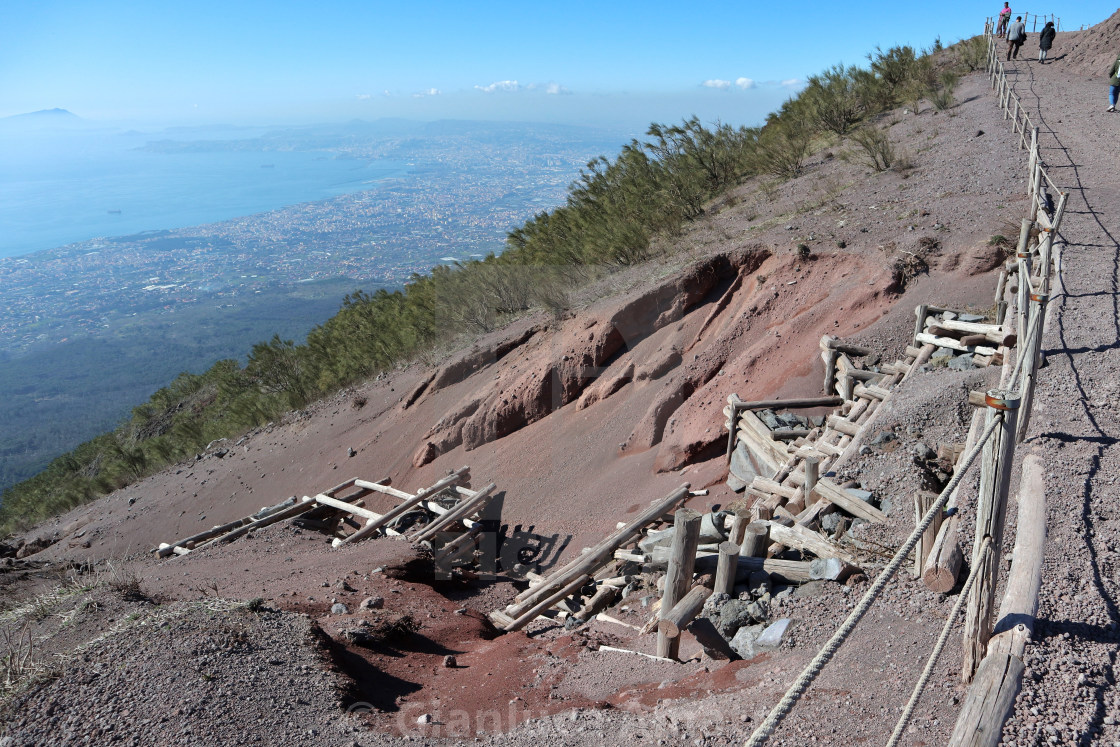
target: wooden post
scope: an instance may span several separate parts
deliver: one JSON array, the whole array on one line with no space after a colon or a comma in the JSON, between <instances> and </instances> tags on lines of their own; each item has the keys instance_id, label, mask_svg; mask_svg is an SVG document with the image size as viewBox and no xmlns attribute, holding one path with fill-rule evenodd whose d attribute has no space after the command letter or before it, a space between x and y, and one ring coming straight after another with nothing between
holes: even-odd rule
<instances>
[{"instance_id":1,"label":"wooden post","mask_svg":"<svg viewBox=\"0 0 1120 747\"><path fill-rule=\"evenodd\" d=\"M992 390L986 393L987 425L998 419L999 424L984 446L981 467L980 490L977 508L976 530L972 561L972 567L978 575L969 596L964 629L962 679L966 684L971 681L985 653L992 631L992 622L1007 501L1014 456L1015 435L1020 399L1018 393L1002 390ZM985 537L991 537L990 551L985 554L980 552Z\"/></svg>"},{"instance_id":2,"label":"wooden post","mask_svg":"<svg viewBox=\"0 0 1120 747\"><path fill-rule=\"evenodd\" d=\"M1040 280L1039 292L1048 296L1050 287L1050 279L1052 268L1052 263L1053 231L1049 229L1044 229L1042 233L1039 249L1039 264L1038 268Z\"/></svg>"},{"instance_id":3,"label":"wooden post","mask_svg":"<svg viewBox=\"0 0 1120 747\"><path fill-rule=\"evenodd\" d=\"M820 459L816 457L805 457L803 460L805 475L805 480L803 488L807 501L812 502L816 500L812 495L819 478L819 473Z\"/></svg>"},{"instance_id":4,"label":"wooden post","mask_svg":"<svg viewBox=\"0 0 1120 747\"><path fill-rule=\"evenodd\" d=\"M1048 296L1041 294L1031 294L1030 332L1027 340L1022 343L1024 347L1019 353L1026 356L1022 370L1019 395L1021 400L1021 412L1018 423L1017 441L1021 443L1026 437L1029 426L1034 389L1036 381Z\"/></svg>"},{"instance_id":5,"label":"wooden post","mask_svg":"<svg viewBox=\"0 0 1120 747\"><path fill-rule=\"evenodd\" d=\"M660 620L666 619L673 608L686 594L692 582L702 518L700 513L692 509L684 508L676 511L674 524L675 530L665 578L665 586L660 611ZM659 630L657 645L657 656L676 659L679 651L679 639L669 637Z\"/></svg>"},{"instance_id":6,"label":"wooden post","mask_svg":"<svg viewBox=\"0 0 1120 747\"><path fill-rule=\"evenodd\" d=\"M942 521L940 512L923 534L914 550L914 576L921 578L923 574L923 568L934 546ZM919 490L914 497L915 505L916 525L920 523L935 501L937 496L925 491Z\"/></svg>"},{"instance_id":7,"label":"wooden post","mask_svg":"<svg viewBox=\"0 0 1120 747\"><path fill-rule=\"evenodd\" d=\"M770 545L769 532L769 525L760 521L755 521L746 526L739 553L740 557L765 557L767 549Z\"/></svg>"},{"instance_id":8,"label":"wooden post","mask_svg":"<svg viewBox=\"0 0 1120 747\"><path fill-rule=\"evenodd\" d=\"M947 593L954 588L963 560L963 554L960 549L958 537L960 516L956 513L943 523L936 537L922 571L922 578L927 587L936 592Z\"/></svg>"},{"instance_id":9,"label":"wooden post","mask_svg":"<svg viewBox=\"0 0 1120 747\"><path fill-rule=\"evenodd\" d=\"M1019 278L1017 292L1017 340L1025 342L1029 308L1028 300L1031 288L1029 254L1022 252L1018 256L1018 272ZM1020 354L1024 343L1020 342Z\"/></svg>"},{"instance_id":10,"label":"wooden post","mask_svg":"<svg viewBox=\"0 0 1120 747\"><path fill-rule=\"evenodd\" d=\"M729 431L726 455L726 464L730 464L733 453L737 446L737 442L738 414L737 409L743 401L734 393L728 396L729 415L727 425Z\"/></svg>"},{"instance_id":11,"label":"wooden post","mask_svg":"<svg viewBox=\"0 0 1120 747\"><path fill-rule=\"evenodd\" d=\"M825 368L824 379L822 385L822 393L829 394L835 391L835 383L834 381L838 351L828 348L824 348L821 353Z\"/></svg>"},{"instance_id":12,"label":"wooden post","mask_svg":"<svg viewBox=\"0 0 1120 747\"><path fill-rule=\"evenodd\" d=\"M719 557L713 587L714 592L732 595L734 590L740 546L730 541L725 541L719 545Z\"/></svg>"}]
</instances>

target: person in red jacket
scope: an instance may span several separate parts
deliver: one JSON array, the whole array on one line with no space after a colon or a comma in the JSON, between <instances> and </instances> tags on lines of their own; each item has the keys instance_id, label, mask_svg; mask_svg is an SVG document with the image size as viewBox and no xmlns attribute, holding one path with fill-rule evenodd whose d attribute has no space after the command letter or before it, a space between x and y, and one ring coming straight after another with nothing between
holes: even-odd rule
<instances>
[{"instance_id":1,"label":"person in red jacket","mask_svg":"<svg viewBox=\"0 0 1120 747\"><path fill-rule=\"evenodd\" d=\"M1001 38L1005 36L1012 13L1008 2L1005 2L1003 8L999 11L998 18L998 22L996 28L996 36Z\"/></svg>"}]
</instances>

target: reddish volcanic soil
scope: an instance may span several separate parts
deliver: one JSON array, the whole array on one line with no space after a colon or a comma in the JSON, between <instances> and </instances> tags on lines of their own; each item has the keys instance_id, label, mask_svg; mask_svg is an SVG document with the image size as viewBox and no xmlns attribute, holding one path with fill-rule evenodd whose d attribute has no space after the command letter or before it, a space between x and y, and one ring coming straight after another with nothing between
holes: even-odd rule
<instances>
[{"instance_id":1,"label":"reddish volcanic soil","mask_svg":"<svg viewBox=\"0 0 1120 747\"><path fill-rule=\"evenodd\" d=\"M540 620L523 632L499 635L486 616L507 604L525 583L501 574L493 581L436 581L428 564L404 541L382 538L336 549L319 533L283 522L222 547L159 562L148 550L296 495L313 495L356 475L413 492L469 464L474 486L496 482L505 540L504 568L531 535L539 572L558 566L682 483L711 491L689 503L703 510L738 499L725 483L723 407L732 392L746 399L818 395L823 372L817 343L825 333L851 339L894 361L909 342L917 303L984 312L990 308L1002 253L988 238L1016 235L1025 203L1026 154L1016 149L983 75L962 80L953 110L890 113L880 121L913 168L870 174L846 143L818 153L800 178L772 187L754 178L719 200L651 263L614 274L581 292L575 309L561 318L534 314L449 352L440 365L413 364L349 390L45 524L29 535L54 541L37 555L0 569L7 607L0 625L34 610L34 633L52 655L84 643L81 653L58 661L58 675L15 697L0 726L16 745L117 738L127 743L381 744L474 737L505 744L742 743L866 587L818 583L774 601L770 616L794 619L792 644L748 661L713 662L688 638L679 664L594 649L603 644L652 653L654 637L602 620L574 630ZM1117 744L1117 527L1109 473L1115 447L1115 271L1116 138L1102 135L1104 84L1096 59L1119 42L1116 17L1090 31L1059 35L1049 66L1018 62L1015 79L1043 120L1045 157L1060 184L1076 184L1063 232L1067 294L1046 337L1045 410L1032 424L1034 448L1046 455L1050 485L1086 485L1087 493L1056 509L1042 605L1044 640L1036 642L1009 743ZM884 742L956 595L933 594L906 574L895 581L771 744ZM918 486L911 449L964 440L967 390L994 385L999 371L939 371L917 374L904 385L875 427L900 434L898 446L865 454L841 475L896 501L888 524L865 535L893 549L913 526L908 498ZM954 636L903 744L943 744L959 709L959 638ZM65 563L114 562L92 591L73 581L53 596ZM634 595L610 613L633 626L645 623L649 600ZM929 269L912 277L899 269L917 254ZM1077 332L1095 316L1100 335ZM396 502L385 496L368 507L385 511ZM221 600L255 600L250 609Z\"/></svg>"}]
</instances>

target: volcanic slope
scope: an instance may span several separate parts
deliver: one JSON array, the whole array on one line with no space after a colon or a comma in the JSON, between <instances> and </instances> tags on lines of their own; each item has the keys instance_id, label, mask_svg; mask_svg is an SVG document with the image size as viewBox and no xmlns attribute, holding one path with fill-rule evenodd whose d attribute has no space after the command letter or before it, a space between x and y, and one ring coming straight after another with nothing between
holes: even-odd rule
<instances>
[{"instance_id":1,"label":"volcanic slope","mask_svg":"<svg viewBox=\"0 0 1120 747\"><path fill-rule=\"evenodd\" d=\"M787 603L803 621L796 646L747 663L667 665L613 659L585 650L588 639L618 640L620 632L535 630L492 639L483 618L515 593L506 581L477 588L434 589L418 581L400 542L381 539L333 551L322 537L278 526L224 548L157 563L146 551L158 544L243 516L290 495L312 495L355 475L412 490L432 483L450 469L469 463L476 486L494 480L501 491L502 523L549 538L547 565L566 560L684 481L711 492L692 501L697 508L728 504L737 497L724 484L722 406L733 391L746 399L816 395L822 378L818 342L823 333L856 339L893 361L910 339L915 304L988 310L1003 250L988 239L1015 233L1025 208L1025 158L1008 136L982 74L964 78L951 111L891 112L878 120L902 154L897 169L872 173L846 143L816 154L801 177L776 185L753 179L711 205L708 214L666 245L663 259L613 275L587 291L580 306L560 319L534 315L478 340L435 367L414 364L312 407L206 454L47 523L33 534L50 545L32 557L40 561L122 558L168 606L206 604L206 598L261 599L271 609L311 616L313 631L292 646L321 646L337 672L338 702L302 688L288 670L266 682L276 701L322 704L324 714L281 722L292 743L375 743L417 729L416 709L500 710L502 731L536 715L610 703L626 712L593 710L573 740L616 744L623 733L649 734L656 719L681 719L704 696L720 718L703 732L722 744L740 741L847 608L847 586ZM913 616L919 596L901 581L822 685L848 699L817 698L790 723L798 735L885 736L893 724L879 712L902 704L898 681L881 676L892 656L931 641L953 599L922 598L935 613ZM130 698L128 681L113 681L119 696L103 696L96 672L114 659L92 645L64 676L22 696L4 726L21 744L46 733L79 676L91 707L66 709L65 721L76 734L113 721L120 700ZM353 613L363 594L383 596L393 613L412 617L420 638L405 651L358 652L342 643L345 619L328 614L333 599L345 600ZM253 707L212 713L204 705L230 685L204 678L185 691L196 700L169 719L207 744L273 722ZM961 441L959 418L934 426L937 413L988 374L934 372L915 378L914 402L928 402L929 412L894 413ZM213 656L228 677L236 660L257 680L272 664L280 622L232 626L262 638L259 651L237 649L239 659L195 645L160 664L182 678L195 666L191 657ZM949 686L920 721L923 738L943 738L957 687ZM154 708L176 697L174 679L138 675L134 681ZM12 594L32 594L49 582L28 572L5 580ZM357 700L372 702L372 732L338 711ZM534 720L501 738L526 745L547 723ZM894 513L885 542L904 536L913 518L906 509ZM153 739L138 721L114 726L139 744ZM882 627L905 630L894 653L881 651ZM469 668L444 670L436 662L452 650ZM145 663L113 648L125 670ZM906 459L892 467L901 487ZM428 729L424 736L465 736Z\"/></svg>"}]
</instances>

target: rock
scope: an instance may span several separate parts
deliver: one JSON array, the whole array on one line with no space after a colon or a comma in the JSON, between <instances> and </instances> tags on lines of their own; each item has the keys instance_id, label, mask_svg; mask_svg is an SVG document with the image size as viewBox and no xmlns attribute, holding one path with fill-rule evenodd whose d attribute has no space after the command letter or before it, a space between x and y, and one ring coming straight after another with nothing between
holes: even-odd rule
<instances>
[{"instance_id":1,"label":"rock","mask_svg":"<svg viewBox=\"0 0 1120 747\"><path fill-rule=\"evenodd\" d=\"M879 507L882 512L887 515L891 514L893 510L893 500L889 497L883 497L880 501L880 505Z\"/></svg>"},{"instance_id":2,"label":"rock","mask_svg":"<svg viewBox=\"0 0 1120 747\"><path fill-rule=\"evenodd\" d=\"M442 664L444 668L457 668L458 664L455 655L446 655L443 660L443 664Z\"/></svg>"},{"instance_id":3,"label":"rock","mask_svg":"<svg viewBox=\"0 0 1120 747\"><path fill-rule=\"evenodd\" d=\"M331 614L340 614L342 615L349 614L349 610L345 604L340 603L336 603L332 605L331 610L330 609Z\"/></svg>"},{"instance_id":4,"label":"rock","mask_svg":"<svg viewBox=\"0 0 1120 747\"><path fill-rule=\"evenodd\" d=\"M351 447L348 447L347 452L348 457L352 458L353 457L357 455L357 451Z\"/></svg>"},{"instance_id":5,"label":"rock","mask_svg":"<svg viewBox=\"0 0 1120 747\"><path fill-rule=\"evenodd\" d=\"M939 348L930 356L929 363L935 367L947 365L954 356L955 354L953 350L946 348Z\"/></svg>"},{"instance_id":6,"label":"rock","mask_svg":"<svg viewBox=\"0 0 1120 747\"><path fill-rule=\"evenodd\" d=\"M920 459L929 461L937 458L937 452L924 443L919 441L915 445L913 449L914 454Z\"/></svg>"},{"instance_id":7,"label":"rock","mask_svg":"<svg viewBox=\"0 0 1120 747\"><path fill-rule=\"evenodd\" d=\"M778 649L786 639L791 621L789 618L784 618L775 622L769 626L754 640L753 645L754 651L760 653L764 651L770 651Z\"/></svg>"},{"instance_id":8,"label":"rock","mask_svg":"<svg viewBox=\"0 0 1120 747\"><path fill-rule=\"evenodd\" d=\"M220 448L214 452L214 456L220 459L225 457L229 453L228 449L224 448Z\"/></svg>"},{"instance_id":9,"label":"rock","mask_svg":"<svg viewBox=\"0 0 1120 747\"><path fill-rule=\"evenodd\" d=\"M417 719L417 724L430 724L434 722L434 718L431 713L427 713L420 715Z\"/></svg>"},{"instance_id":10,"label":"rock","mask_svg":"<svg viewBox=\"0 0 1120 747\"><path fill-rule=\"evenodd\" d=\"M738 493L743 491L747 487L747 483L739 478L732 472L729 471L726 481L726 485L734 492Z\"/></svg>"},{"instance_id":11,"label":"rock","mask_svg":"<svg viewBox=\"0 0 1120 747\"><path fill-rule=\"evenodd\" d=\"M765 423L767 427L773 430L783 427L781 422L773 410L765 409L755 411L755 414Z\"/></svg>"},{"instance_id":12,"label":"rock","mask_svg":"<svg viewBox=\"0 0 1120 747\"><path fill-rule=\"evenodd\" d=\"M957 317L958 321L973 323L981 323L985 321L986 317L982 315L966 313L960 313Z\"/></svg>"},{"instance_id":13,"label":"rock","mask_svg":"<svg viewBox=\"0 0 1120 747\"><path fill-rule=\"evenodd\" d=\"M845 492L846 492L853 497L858 499L866 503L871 503L872 495L873 495L870 491L854 488L845 488Z\"/></svg>"},{"instance_id":14,"label":"rock","mask_svg":"<svg viewBox=\"0 0 1120 747\"><path fill-rule=\"evenodd\" d=\"M972 355L966 354L965 355L957 356L951 359L947 364L949 369L960 371L967 371L976 368Z\"/></svg>"},{"instance_id":15,"label":"rock","mask_svg":"<svg viewBox=\"0 0 1120 747\"><path fill-rule=\"evenodd\" d=\"M757 597L762 597L769 594L772 590L772 583L768 572L762 571L754 571L750 573L748 581L748 589L751 594Z\"/></svg>"},{"instance_id":16,"label":"rock","mask_svg":"<svg viewBox=\"0 0 1120 747\"><path fill-rule=\"evenodd\" d=\"M334 588L340 591L347 593L352 593L356 590L344 579L340 579L334 584Z\"/></svg>"},{"instance_id":17,"label":"rock","mask_svg":"<svg viewBox=\"0 0 1120 747\"><path fill-rule=\"evenodd\" d=\"M743 443L739 443L733 452L729 469L729 472L740 480L749 485L755 477L760 475L762 472L761 466L755 462L753 456Z\"/></svg>"},{"instance_id":18,"label":"rock","mask_svg":"<svg viewBox=\"0 0 1120 747\"><path fill-rule=\"evenodd\" d=\"M713 620L724 637L731 638L741 628L757 622L761 622L766 620L768 610L765 605L758 602L734 599L736 600L729 600L720 607L718 621Z\"/></svg>"},{"instance_id":19,"label":"rock","mask_svg":"<svg viewBox=\"0 0 1120 747\"><path fill-rule=\"evenodd\" d=\"M821 528L826 532L830 534L834 533L838 527L840 521L842 516L839 512L834 511L820 517Z\"/></svg>"},{"instance_id":20,"label":"rock","mask_svg":"<svg viewBox=\"0 0 1120 747\"><path fill-rule=\"evenodd\" d=\"M740 656L745 659L749 659L755 657L754 643L765 628L762 624L740 628L733 637L730 642L732 649Z\"/></svg>"},{"instance_id":21,"label":"rock","mask_svg":"<svg viewBox=\"0 0 1120 747\"><path fill-rule=\"evenodd\" d=\"M360 609L370 610L381 609L384 607L384 598L380 596L371 596L363 600L360 605Z\"/></svg>"},{"instance_id":22,"label":"rock","mask_svg":"<svg viewBox=\"0 0 1120 747\"><path fill-rule=\"evenodd\" d=\"M706 600L699 616L718 620L719 612L723 605L730 600L731 596L723 592L718 592L710 595Z\"/></svg>"},{"instance_id":23,"label":"rock","mask_svg":"<svg viewBox=\"0 0 1120 747\"><path fill-rule=\"evenodd\" d=\"M870 442L871 445L881 445L896 440L897 436L891 431L882 431L875 436Z\"/></svg>"},{"instance_id":24,"label":"rock","mask_svg":"<svg viewBox=\"0 0 1120 747\"><path fill-rule=\"evenodd\" d=\"M825 581L821 580L816 580L800 585L793 593L794 598L811 598L819 596L823 594L825 590Z\"/></svg>"},{"instance_id":25,"label":"rock","mask_svg":"<svg viewBox=\"0 0 1120 747\"><path fill-rule=\"evenodd\" d=\"M851 574L855 569L837 558L830 558L826 559L815 559L811 561L809 574L811 579L823 581L841 581Z\"/></svg>"}]
</instances>

